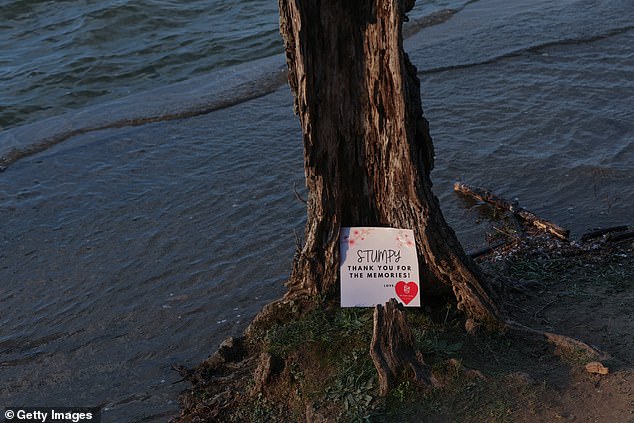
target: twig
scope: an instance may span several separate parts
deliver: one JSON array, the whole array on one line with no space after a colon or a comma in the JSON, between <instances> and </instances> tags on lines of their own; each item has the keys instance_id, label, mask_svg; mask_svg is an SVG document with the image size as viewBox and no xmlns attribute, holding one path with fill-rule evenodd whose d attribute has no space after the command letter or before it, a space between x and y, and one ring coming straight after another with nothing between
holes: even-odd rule
<instances>
[{"instance_id":1,"label":"twig","mask_svg":"<svg viewBox=\"0 0 634 423\"><path fill-rule=\"evenodd\" d=\"M297 200L305 204L307 204L307 200L301 197L301 196L298 191L295 182L293 185L293 189L295 197Z\"/></svg>"},{"instance_id":2,"label":"twig","mask_svg":"<svg viewBox=\"0 0 634 423\"><path fill-rule=\"evenodd\" d=\"M543 312L544 310L559 300L558 299L557 297L556 299L551 301L543 306L539 309L533 314L533 317L536 318L538 317L539 313Z\"/></svg>"}]
</instances>

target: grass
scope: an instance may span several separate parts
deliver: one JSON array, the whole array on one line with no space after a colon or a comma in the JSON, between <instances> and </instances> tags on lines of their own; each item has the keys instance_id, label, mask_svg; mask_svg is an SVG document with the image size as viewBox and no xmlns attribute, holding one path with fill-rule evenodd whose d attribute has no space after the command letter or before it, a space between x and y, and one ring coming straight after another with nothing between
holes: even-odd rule
<instances>
[{"instance_id":1,"label":"grass","mask_svg":"<svg viewBox=\"0 0 634 423\"><path fill-rule=\"evenodd\" d=\"M311 406L317 412L324 413L339 421L366 421L372 415L377 393L376 373L368 353L368 348L372 333L372 309L341 308L333 310L318 308L307 313L299 319L274 326L267 331L263 341L264 350L285 360L285 373L278 382L278 388L284 391L294 393L293 408L299 411Z\"/></svg>"},{"instance_id":2,"label":"grass","mask_svg":"<svg viewBox=\"0 0 634 423\"><path fill-rule=\"evenodd\" d=\"M443 387L422 393L410 386L405 386L403 391L400 386L390 394L391 399L385 413L380 421L418 422L423 421L447 422L482 423L509 423L513 421L514 412L519 408L529 412L539 407L539 396L547 389L545 384L528 384L518 380L514 374L504 374L494 375L484 380L471 377L460 368L456 369L445 369L450 378Z\"/></svg>"},{"instance_id":3,"label":"grass","mask_svg":"<svg viewBox=\"0 0 634 423\"><path fill-rule=\"evenodd\" d=\"M433 389L422 389L414 385L405 373L386 399L379 397L376 371L368 353L372 332L372 309L339 308L333 309L318 308L293 321L271 327L263 339L265 350L285 360L285 374L279 379L277 388L273 392L292 392L291 408L298 416L308 407L332 421L347 422L382 421L418 421L419 416L450 415L466 422L509 422L514 403L532 397L528 389L520 391L510 388L515 382L503 373L485 381L469 373L462 363L461 355L468 354L462 324L454 307L450 305L435 310L406 309L406 317L412 328L416 345L431 365L433 373L443 379L443 387ZM277 421L271 414L273 394L267 398L261 396L253 406L253 421ZM496 351L510 351L511 342L503 337L485 337L478 348L484 349L486 344L493 344Z\"/></svg>"},{"instance_id":4,"label":"grass","mask_svg":"<svg viewBox=\"0 0 634 423\"><path fill-rule=\"evenodd\" d=\"M372 322L372 310L366 309L355 309L343 308L333 312L321 309L312 310L300 319L283 324L276 325L267 332L265 338L265 350L282 358L287 357L290 352L295 350L301 345L310 343L317 344L332 348L339 348L345 346L341 344L363 344L368 345L371 338Z\"/></svg>"},{"instance_id":5,"label":"grass","mask_svg":"<svg viewBox=\"0 0 634 423\"><path fill-rule=\"evenodd\" d=\"M483 381L468 372L458 357L465 352L464 334L453 305L430 312L418 309L406 309L406 316L412 328L416 345L431 364L433 373L443 378L443 388L419 388L411 382L407 374L402 375L399 383L386 398L379 397L376 371L368 353L372 332L372 309L337 308L329 309L320 308L307 313L299 319L271 327L262 341L266 351L285 360L285 373L277 380L277 385L268 396L261 396L251 405L253 421L277 421L283 417L273 415L278 408L271 405L278 392L293 392L285 401L292 404L290 412L299 417L307 407L330 421L348 422L383 421L417 421L421 415L440 414L452 415L460 403L462 421L507 422L513 404L517 403L519 394L508 387L513 382L506 380L504 375ZM502 337L492 340L487 337L487 342L509 342ZM470 418L470 410L477 410L477 417ZM509 347L505 344L495 348L503 350Z\"/></svg>"},{"instance_id":6,"label":"grass","mask_svg":"<svg viewBox=\"0 0 634 423\"><path fill-rule=\"evenodd\" d=\"M585 351L572 349L555 351L542 342L523 339L508 334L484 333L471 337L464 332L464 317L451 302L439 306L427 304L420 308L405 308L405 314L413 333L416 347L422 353L440 387L422 388L414 384L408 374L404 374L386 397L380 397L376 372L369 353L373 322L373 310L321 304L301 313L302 307L283 311L251 334L257 353L270 353L283 363L262 392L232 404L233 421L267 422L272 421L405 422L428 422L503 423L517 421L543 421L544 416L557 417L560 410L548 411L549 400L557 396L556 386L566 385L572 376L587 377L583 366L590 360ZM585 312L600 298L630 292L632 278L631 252L578 253L555 246L549 249L540 245L505 257L503 263L495 260L483 264L488 274L499 275L499 286L507 286L505 305L513 317L533 327L548 327ZM245 372L247 381L251 373Z\"/></svg>"}]
</instances>

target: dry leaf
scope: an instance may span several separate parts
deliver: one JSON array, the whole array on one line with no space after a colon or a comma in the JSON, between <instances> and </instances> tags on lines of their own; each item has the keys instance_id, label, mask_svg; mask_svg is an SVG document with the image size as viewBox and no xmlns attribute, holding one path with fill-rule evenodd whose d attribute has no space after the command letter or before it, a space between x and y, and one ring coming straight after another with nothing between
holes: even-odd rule
<instances>
[{"instance_id":1,"label":"dry leaf","mask_svg":"<svg viewBox=\"0 0 634 423\"><path fill-rule=\"evenodd\" d=\"M609 369L599 362L591 362L585 365L586 369L589 373L593 373L605 375L609 373Z\"/></svg>"}]
</instances>

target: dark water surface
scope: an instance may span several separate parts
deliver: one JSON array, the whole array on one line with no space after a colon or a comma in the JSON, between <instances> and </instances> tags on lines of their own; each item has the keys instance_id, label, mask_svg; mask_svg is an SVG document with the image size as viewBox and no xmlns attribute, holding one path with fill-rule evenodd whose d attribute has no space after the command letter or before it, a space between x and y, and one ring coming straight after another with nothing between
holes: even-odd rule
<instances>
[{"instance_id":1,"label":"dark water surface","mask_svg":"<svg viewBox=\"0 0 634 423\"><path fill-rule=\"evenodd\" d=\"M292 113L292 100L287 88L279 85L280 59L275 57L224 73L228 80L202 76L183 82L190 85L159 88L151 105L141 106L148 93L91 105L50 121L37 120L0 133L0 145L24 146L60 125L81 125L134 111L142 117L152 107L172 113L213 100L221 85L230 97L231 88L254 79L268 85L266 90L234 100L231 105L195 117L83 133L13 163L0 175L0 396L5 405L67 405L104 406L104 421L164 421L177 411L177 394L185 387L171 365L194 365L211 353L226 336L239 334L261 306L283 293L294 249L294 232L302 234L305 210L292 191L303 186L302 151L298 122ZM508 198L518 198L523 206L579 234L593 227L631 223L634 192L634 6L633 1L516 1L480 0L464 8L443 24L421 30L405 42L411 58L421 71L423 104L434 135L437 157L433 180L445 214L469 250L483 245L487 225L477 225L478 207L471 207L450 191L455 179L487 187ZM270 74L245 78L259 66ZM187 103L161 101L177 96Z\"/></svg>"},{"instance_id":2,"label":"dark water surface","mask_svg":"<svg viewBox=\"0 0 634 423\"><path fill-rule=\"evenodd\" d=\"M211 70L268 56L281 51L277 27L277 2L267 0L230 1L224 0L190 0L185 3L175 0L72 0L61 2L50 0L4 0L0 8L0 82L3 88L0 98L0 128L59 114L64 111L113 99L206 73Z\"/></svg>"},{"instance_id":3,"label":"dark water surface","mask_svg":"<svg viewBox=\"0 0 634 423\"><path fill-rule=\"evenodd\" d=\"M303 206L294 199L293 184L302 185L302 155L286 89L272 95L228 109L195 118L94 133L75 138L38 155L17 162L3 174L0 184L0 221L5 222L0 239L2 250L1 342L3 385L0 392L5 403L55 403L96 404L106 406L108 421L120 421L176 409L177 392L185 386L172 384L180 378L169 366L177 363L192 365L214 350L224 337L237 334L260 307L281 294L294 248L294 229L302 231Z\"/></svg>"},{"instance_id":4,"label":"dark water surface","mask_svg":"<svg viewBox=\"0 0 634 423\"><path fill-rule=\"evenodd\" d=\"M71 111L194 78L235 64L244 64L284 51L278 31L277 1L267 0L134 0L67 0L62 2L51 0L3 0L0 8L0 129L37 121ZM420 0L410 14L413 28L418 27L417 19L437 10L462 7L470 0Z\"/></svg>"}]
</instances>

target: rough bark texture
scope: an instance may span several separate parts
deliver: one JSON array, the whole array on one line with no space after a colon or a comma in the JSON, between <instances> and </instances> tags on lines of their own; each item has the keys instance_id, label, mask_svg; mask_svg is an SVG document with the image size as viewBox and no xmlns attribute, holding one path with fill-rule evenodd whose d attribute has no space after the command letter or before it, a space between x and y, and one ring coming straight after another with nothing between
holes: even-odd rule
<instances>
[{"instance_id":1,"label":"rough bark texture","mask_svg":"<svg viewBox=\"0 0 634 423\"><path fill-rule=\"evenodd\" d=\"M413 381L420 386L431 386L432 382L426 369L421 354L416 352L413 336L403 313L395 299L393 299L384 305L375 306L374 317L373 336L370 348L370 354L377 370L379 381L380 395L385 396L395 384L403 373L410 372Z\"/></svg>"},{"instance_id":2,"label":"rough bark texture","mask_svg":"<svg viewBox=\"0 0 634 423\"><path fill-rule=\"evenodd\" d=\"M423 116L416 68L409 61L402 48L402 20L413 3L394 0L280 0L280 28L284 40L291 88L295 96L295 108L301 123L305 153L305 172L308 191L308 214L304 244L295 259L289 283L289 295L337 295L339 257L338 244L339 231L342 226L386 226L414 229L419 255L423 296L438 287L451 287L457 298L459 307L477 321L497 321L498 311L487 289L481 284L478 269L465 254L452 229L446 224L431 188L430 172L433 166L433 147L427 122Z\"/></svg>"}]
</instances>

